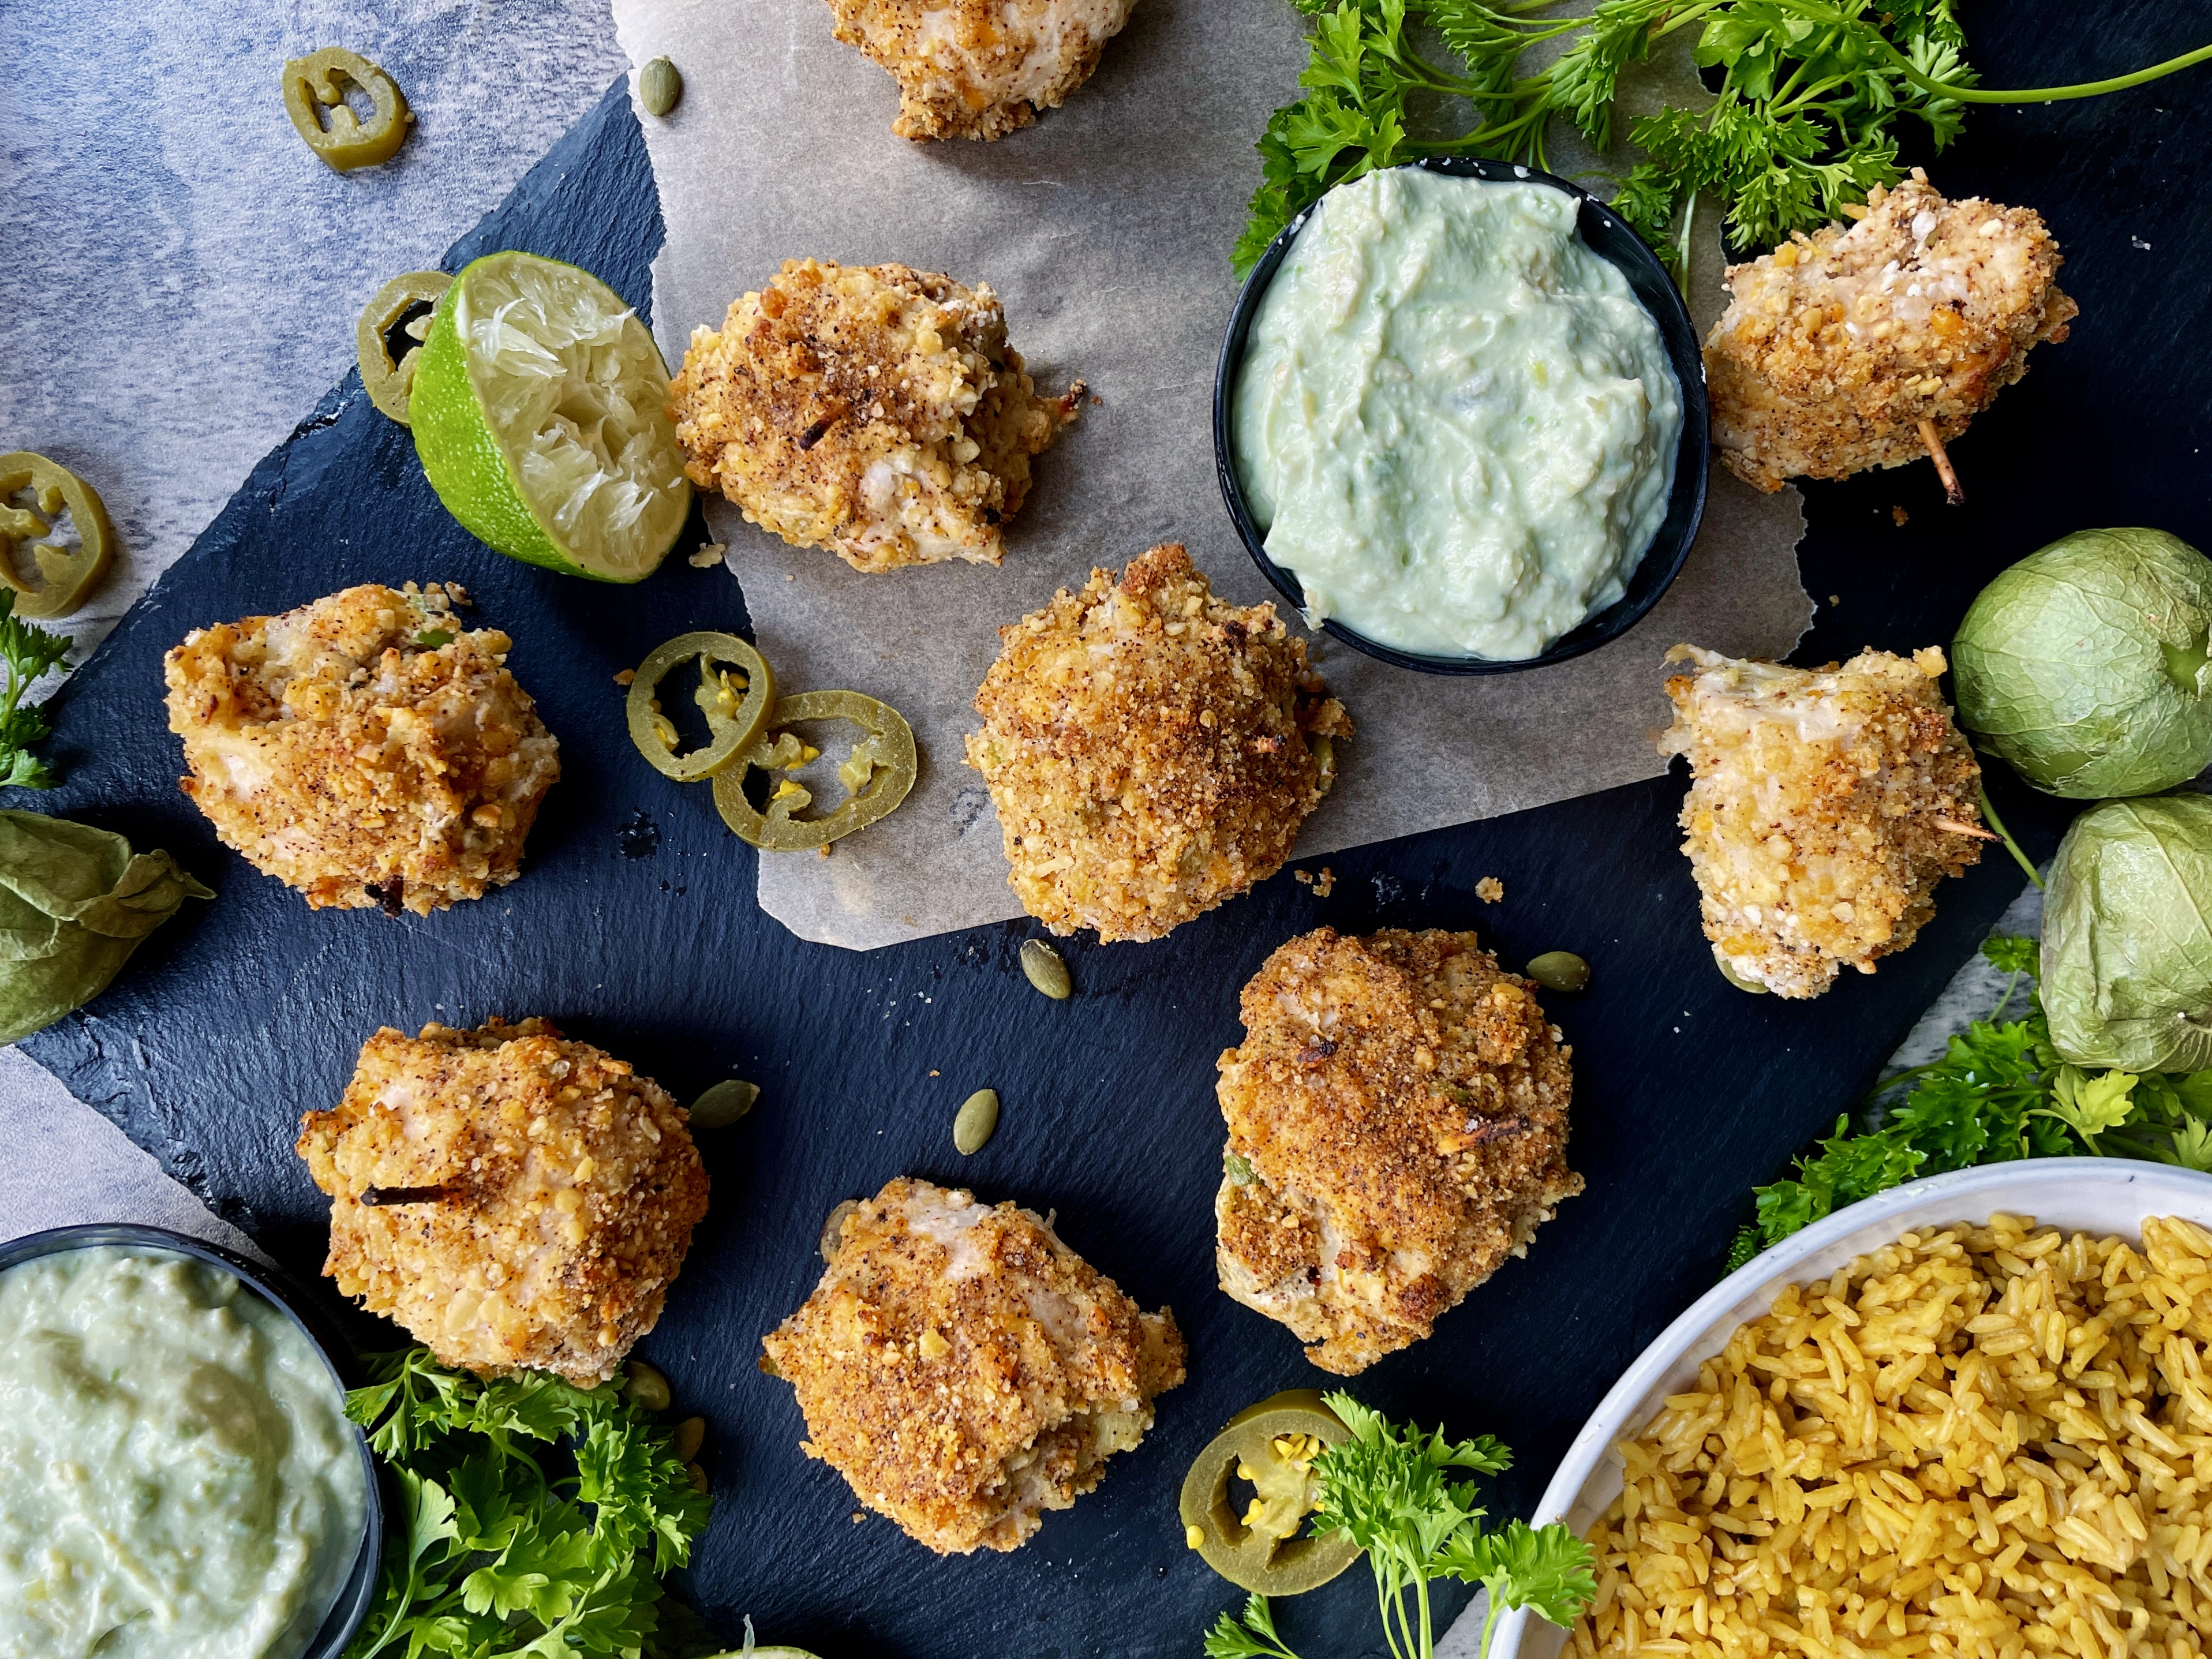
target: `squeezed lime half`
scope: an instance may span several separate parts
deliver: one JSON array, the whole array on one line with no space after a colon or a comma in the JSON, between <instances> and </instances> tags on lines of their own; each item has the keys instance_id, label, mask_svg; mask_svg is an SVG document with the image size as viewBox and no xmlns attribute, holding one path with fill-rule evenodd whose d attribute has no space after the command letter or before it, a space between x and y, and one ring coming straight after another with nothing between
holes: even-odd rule
<instances>
[{"instance_id":1,"label":"squeezed lime half","mask_svg":"<svg viewBox=\"0 0 2212 1659\"><path fill-rule=\"evenodd\" d=\"M463 269L438 305L417 362L409 413L418 456L441 501L462 525L497 551L538 566L609 582L635 582L655 570L684 527L692 494L667 408L669 374L647 328L610 288L579 267L532 254L506 251L481 258Z\"/></svg>"}]
</instances>

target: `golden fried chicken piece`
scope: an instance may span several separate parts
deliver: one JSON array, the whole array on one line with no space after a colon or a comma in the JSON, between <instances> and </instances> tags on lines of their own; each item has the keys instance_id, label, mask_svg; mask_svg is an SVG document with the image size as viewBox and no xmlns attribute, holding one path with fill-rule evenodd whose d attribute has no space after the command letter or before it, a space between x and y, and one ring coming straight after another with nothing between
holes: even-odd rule
<instances>
[{"instance_id":1,"label":"golden fried chicken piece","mask_svg":"<svg viewBox=\"0 0 2212 1659\"><path fill-rule=\"evenodd\" d=\"M988 283L971 289L947 276L896 265L849 268L809 259L786 262L774 283L732 303L721 331L697 331L672 388L670 407L695 484L720 490L746 518L796 547L829 547L857 569L874 571L956 558L998 565L1003 555L1003 523L1020 508L1030 486L1030 463L1076 416L1082 382L1058 398L1040 398L1018 354L1006 345L1004 311Z\"/></svg>"},{"instance_id":2,"label":"golden fried chicken piece","mask_svg":"<svg viewBox=\"0 0 2212 1659\"><path fill-rule=\"evenodd\" d=\"M1013 886L1026 909L1062 935L1091 926L1103 940L1156 939L1274 873L1287 857L1300 825L1334 780L1334 740L1351 736L1351 721L1306 663L1306 650L1266 604L1240 610L1216 599L1181 544L1165 544L1130 562L1121 579L1097 569L1079 594L1060 590L1049 606L1000 630L1004 647L975 699L984 726L967 738L967 763L984 775L1000 819Z\"/></svg>"},{"instance_id":3,"label":"golden fried chicken piece","mask_svg":"<svg viewBox=\"0 0 2212 1659\"><path fill-rule=\"evenodd\" d=\"M1838 479L1870 467L1902 465L1931 453L1929 432L1948 443L2025 371L2033 345L2063 340L2078 307L2054 284L2063 258L2037 213L1973 199L1948 203L1918 170L1893 191L1870 191L1867 214L1853 227L1831 226L1728 273L1733 301L1705 343L1715 442L1731 471L1763 490L1774 491L1792 476Z\"/></svg>"},{"instance_id":4,"label":"golden fried chicken piece","mask_svg":"<svg viewBox=\"0 0 2212 1659\"><path fill-rule=\"evenodd\" d=\"M559 775L558 745L504 664L511 640L499 630L462 630L453 610L466 598L456 585L397 590L374 584L349 589L284 614L198 629L165 658L169 729L182 738L189 774L179 784L228 843L257 868L302 892L312 908L406 908L422 915L514 880L539 802Z\"/></svg>"},{"instance_id":5,"label":"golden fried chicken piece","mask_svg":"<svg viewBox=\"0 0 2212 1659\"><path fill-rule=\"evenodd\" d=\"M1228 1127L1224 1178L1217 1199L1218 1276L1225 1294L1288 1327L1319 1368L1349 1376L1431 1334L1436 1319L1528 1245L1537 1226L1583 1185L1564 1161L1572 1082L1570 1057L1526 981L1502 971L1470 932L1385 930L1362 939L1324 927L1276 949L1242 992L1244 1042L1220 1055L1217 1093Z\"/></svg>"},{"instance_id":6,"label":"golden fried chicken piece","mask_svg":"<svg viewBox=\"0 0 2212 1659\"><path fill-rule=\"evenodd\" d=\"M831 0L836 40L854 46L896 77L902 100L893 132L915 140L961 137L992 140L1031 125L1042 110L1058 107L1095 72L1106 42L1126 25L1136 0Z\"/></svg>"},{"instance_id":7,"label":"golden fried chicken piece","mask_svg":"<svg viewBox=\"0 0 2212 1659\"><path fill-rule=\"evenodd\" d=\"M489 1374L544 1369L587 1389L612 1376L634 1343L652 1329L708 1203L708 1182L680 1108L655 1084L592 1046L563 1039L549 1021L533 1018L511 1026L495 1019L473 1032L428 1024L417 1039L383 1028L363 1045L355 1075L336 1108L305 1115L296 1147L317 1186L333 1199L326 1273L348 1296L403 1326L444 1363Z\"/></svg>"},{"instance_id":8,"label":"golden fried chicken piece","mask_svg":"<svg viewBox=\"0 0 2212 1659\"><path fill-rule=\"evenodd\" d=\"M1016 1549L1040 1528L1042 1510L1066 1509L1099 1482L1107 1457L1137 1446L1153 1423L1153 1397L1184 1381L1185 1345L1169 1310L1149 1315L1062 1243L1048 1221L1009 1202L980 1205L970 1193L899 1177L844 1219L838 1254L806 1302L764 1340L767 1369L793 1383L807 1428L802 1450L836 1468L861 1502L939 1554Z\"/></svg>"},{"instance_id":9,"label":"golden fried chicken piece","mask_svg":"<svg viewBox=\"0 0 2212 1659\"><path fill-rule=\"evenodd\" d=\"M1701 899L1704 930L1725 974L1739 983L1797 999L1825 992L1845 963L1870 974L1878 957L1907 947L1934 914L1933 889L1943 875L1959 876L1980 854L1979 768L1936 686L1948 665L1942 651L1929 647L1908 659L1870 648L1844 665L1809 671L1723 656L1683 644L1668 659L1694 662L1698 672L1668 679L1675 722L1659 739L1661 753L1686 756L1694 778L1679 819Z\"/></svg>"}]
</instances>

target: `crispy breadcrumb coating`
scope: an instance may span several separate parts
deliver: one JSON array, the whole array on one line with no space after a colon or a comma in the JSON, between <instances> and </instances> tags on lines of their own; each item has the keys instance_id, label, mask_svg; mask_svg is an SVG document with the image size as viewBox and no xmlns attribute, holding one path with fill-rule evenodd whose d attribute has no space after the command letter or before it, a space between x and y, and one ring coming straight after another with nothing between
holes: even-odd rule
<instances>
[{"instance_id":1,"label":"crispy breadcrumb coating","mask_svg":"<svg viewBox=\"0 0 2212 1659\"><path fill-rule=\"evenodd\" d=\"M992 140L1031 125L1042 109L1057 108L1095 72L1106 41L1124 27L1136 0L830 0L836 40L858 48L896 79L902 97L893 133L914 140L961 137Z\"/></svg>"},{"instance_id":2,"label":"crispy breadcrumb coating","mask_svg":"<svg viewBox=\"0 0 2212 1659\"><path fill-rule=\"evenodd\" d=\"M1335 740L1350 738L1352 726L1269 604L1239 610L1216 599L1180 544L1155 547L1129 564L1121 578L1097 569L1079 594L1060 590L1049 606L1000 630L1004 647L975 699L983 728L967 738L967 763L984 775L1000 819L1013 886L1026 909L1062 935L1089 926L1104 940L1156 939L1274 873L1334 778Z\"/></svg>"},{"instance_id":3,"label":"crispy breadcrumb coating","mask_svg":"<svg viewBox=\"0 0 2212 1659\"><path fill-rule=\"evenodd\" d=\"M302 892L312 908L406 908L422 915L515 879L526 836L543 796L559 775L558 745L504 664L511 640L499 630L463 631L452 611L467 599L456 585L397 590L373 584L346 590L289 612L195 630L165 658L170 730L182 738L189 774L179 784L228 843L257 868Z\"/></svg>"},{"instance_id":4,"label":"crispy breadcrumb coating","mask_svg":"<svg viewBox=\"0 0 2212 1659\"><path fill-rule=\"evenodd\" d=\"M336 1108L305 1115L295 1148L332 1204L326 1273L343 1292L404 1327L445 1363L488 1374L545 1369L587 1389L612 1376L634 1343L652 1329L708 1203L708 1182L681 1109L659 1086L590 1044L564 1040L549 1021L532 1018L511 1027L495 1019L474 1031L428 1024L416 1039L386 1027L364 1043L354 1078ZM416 1201L364 1202L371 1188Z\"/></svg>"},{"instance_id":5,"label":"crispy breadcrumb coating","mask_svg":"<svg viewBox=\"0 0 2212 1659\"><path fill-rule=\"evenodd\" d=\"M720 332L698 329L671 391L670 410L695 484L720 490L746 518L795 546L830 548L859 570L877 571L955 558L997 565L1004 554L1003 524L1021 507L1031 483L1030 463L1077 415L1082 382L1058 398L1038 398L1019 354L1007 346L1005 314L993 289L897 265L854 268L808 259L787 262L769 286L732 302Z\"/></svg>"},{"instance_id":6,"label":"crispy breadcrumb coating","mask_svg":"<svg viewBox=\"0 0 2212 1659\"><path fill-rule=\"evenodd\" d=\"M1923 421L1947 443L2027 370L2033 345L2063 341L2078 306L2054 285L2062 255L2038 214L1975 198L1948 203L1918 170L1893 191L1871 190L1867 214L1853 227L1831 226L1728 272L1733 301L1710 333L1705 349L1716 444L1732 471L1768 492L1794 476L1838 479L1870 467L1901 465L1929 455Z\"/></svg>"},{"instance_id":7,"label":"crispy breadcrumb coating","mask_svg":"<svg viewBox=\"0 0 2212 1659\"><path fill-rule=\"evenodd\" d=\"M1527 981L1503 971L1471 932L1385 930L1362 939L1325 927L1279 946L1242 992L1244 1042L1220 1055L1217 1093L1228 1127L1224 1178L1217 1199L1218 1276L1225 1294L1290 1328L1319 1368L1349 1376L1431 1334L1435 1320L1527 1246L1537 1226L1583 1185L1564 1161L1572 1082L1570 1056Z\"/></svg>"},{"instance_id":8,"label":"crispy breadcrumb coating","mask_svg":"<svg viewBox=\"0 0 2212 1659\"><path fill-rule=\"evenodd\" d=\"M969 1193L898 1177L844 1219L842 1246L810 1298L764 1340L767 1369L793 1383L809 1433L801 1449L842 1474L859 1500L939 1554L1014 1550L1040 1528L1042 1510L1066 1509L1099 1482L1108 1456L1136 1447L1153 1423L1153 1397L1184 1381L1185 1345L1169 1310L1149 1315L1058 1239L1048 1221L1010 1202L982 1206Z\"/></svg>"},{"instance_id":9,"label":"crispy breadcrumb coating","mask_svg":"<svg viewBox=\"0 0 2212 1659\"><path fill-rule=\"evenodd\" d=\"M1792 999L1818 996L1846 964L1871 974L1878 957L1907 947L1934 914L1933 889L1943 875L1958 876L1980 858L1979 766L1936 689L1947 659L1933 647L1906 659L1870 649L1845 664L1812 671L1730 659L1687 645L1674 647L1668 659L1693 661L1698 672L1668 680L1675 722L1658 740L1662 754L1686 756L1694 778L1680 815L1708 939L1730 977Z\"/></svg>"}]
</instances>

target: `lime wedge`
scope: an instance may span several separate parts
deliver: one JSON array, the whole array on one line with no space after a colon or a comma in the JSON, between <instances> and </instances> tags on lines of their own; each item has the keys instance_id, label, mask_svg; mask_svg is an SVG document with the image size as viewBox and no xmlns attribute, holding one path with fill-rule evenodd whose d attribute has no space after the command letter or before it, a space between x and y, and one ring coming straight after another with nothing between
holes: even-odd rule
<instances>
[{"instance_id":1,"label":"lime wedge","mask_svg":"<svg viewBox=\"0 0 2212 1659\"><path fill-rule=\"evenodd\" d=\"M525 252L489 254L464 268L437 307L417 362L409 413L419 459L444 505L464 526L501 553L556 571L615 582L636 582L659 567L689 514L691 490L666 405L670 376L648 330L614 292L580 268Z\"/></svg>"}]
</instances>

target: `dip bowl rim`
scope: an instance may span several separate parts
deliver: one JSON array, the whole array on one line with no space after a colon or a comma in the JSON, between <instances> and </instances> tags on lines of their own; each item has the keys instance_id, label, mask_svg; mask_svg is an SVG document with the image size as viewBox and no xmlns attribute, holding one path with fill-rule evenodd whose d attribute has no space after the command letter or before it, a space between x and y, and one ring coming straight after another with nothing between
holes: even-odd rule
<instances>
[{"instance_id":1,"label":"dip bowl rim","mask_svg":"<svg viewBox=\"0 0 2212 1659\"><path fill-rule=\"evenodd\" d=\"M0 1243L0 1274L31 1261L89 1249L119 1246L182 1255L227 1270L284 1315L307 1338L323 1359L342 1395L360 1380L360 1367L350 1348L326 1315L287 1273L210 1241L157 1225L137 1223L83 1223L42 1231ZM379 1586L386 1515L379 1467L364 1430L348 1420L364 1476L364 1515L353 1562L300 1659L339 1659L367 1620Z\"/></svg>"},{"instance_id":2,"label":"dip bowl rim","mask_svg":"<svg viewBox=\"0 0 2212 1659\"><path fill-rule=\"evenodd\" d=\"M1594 613L1534 656L1510 659L1410 652L1373 639L1334 617L1322 620L1317 631L1381 661L1414 672L1453 676L1503 673L1553 665L1589 653L1628 632L1650 611L1678 577L1694 544L1706 504L1711 452L1710 404L1698 337L1682 293L1648 245L1600 199L1571 180L1522 163L1486 158L1429 157L1398 164L1457 179L1549 186L1577 204L1577 234L1591 251L1621 271L1638 301L1656 322L1679 386L1683 408L1668 512L1632 574L1623 598ZM1233 406L1251 325L1291 246L1322 204L1318 201L1296 215L1270 244L1242 286L1218 356L1212 404L1212 431L1218 480L1229 515L1249 556L1273 587L1303 616L1304 591L1294 575L1270 556L1238 477L1233 434Z\"/></svg>"}]
</instances>

